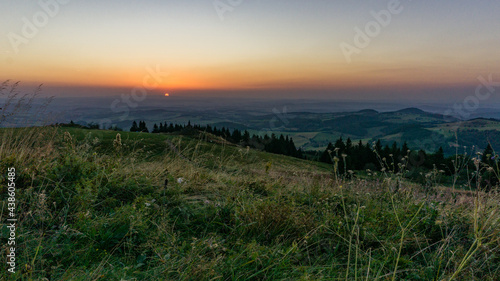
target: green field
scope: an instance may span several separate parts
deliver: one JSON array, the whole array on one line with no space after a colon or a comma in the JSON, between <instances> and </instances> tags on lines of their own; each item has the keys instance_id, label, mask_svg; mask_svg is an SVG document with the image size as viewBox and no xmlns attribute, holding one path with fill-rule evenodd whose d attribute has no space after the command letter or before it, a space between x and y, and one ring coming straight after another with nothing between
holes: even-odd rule
<instances>
[{"instance_id":1,"label":"green field","mask_svg":"<svg viewBox=\"0 0 500 281\"><path fill-rule=\"evenodd\" d=\"M402 175L379 171L357 172L357 178L348 180L332 172L334 168L326 164L266 153L230 144L214 136L201 133L186 135L151 134L48 127L39 128L1 129L0 164L2 191L2 222L13 212L18 219L16 235L16 274L0 271L0 280L498 280L500 276L500 209L498 189L486 193L480 190L470 191L471 186L459 189L432 184L420 185L406 181ZM16 210L8 210L7 168L16 167ZM0 255L7 258L9 229L2 224Z\"/></svg>"}]
</instances>

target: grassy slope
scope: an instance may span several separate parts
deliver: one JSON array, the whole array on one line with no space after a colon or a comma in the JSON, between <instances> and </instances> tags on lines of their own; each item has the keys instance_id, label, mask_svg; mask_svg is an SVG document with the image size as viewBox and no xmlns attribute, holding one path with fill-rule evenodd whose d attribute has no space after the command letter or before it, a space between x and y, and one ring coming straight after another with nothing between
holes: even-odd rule
<instances>
[{"instance_id":1,"label":"grassy slope","mask_svg":"<svg viewBox=\"0 0 500 281\"><path fill-rule=\"evenodd\" d=\"M17 168L17 193L19 222L18 241L18 273L7 277L12 280L43 279L64 280L247 280L388 279L426 280L459 277L464 280L497 280L500 275L499 213L498 194L472 193L441 188L423 187L401 181L398 175L387 175L378 179L342 181L333 179L328 166L225 144L219 139L209 136L158 135L121 132L119 141L117 132L68 129L37 128L33 129L1 130L0 167L2 172L12 165ZM6 256L6 226L2 230L1 256ZM5 174L1 172L2 201L6 203ZM3 220L7 214L4 207L1 214ZM0 279L7 279L4 270Z\"/></svg>"}]
</instances>

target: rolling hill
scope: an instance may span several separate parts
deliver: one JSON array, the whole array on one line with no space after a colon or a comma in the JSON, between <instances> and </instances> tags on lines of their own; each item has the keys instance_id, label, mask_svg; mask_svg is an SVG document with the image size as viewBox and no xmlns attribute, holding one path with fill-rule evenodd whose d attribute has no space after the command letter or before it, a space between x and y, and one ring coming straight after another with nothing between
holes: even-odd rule
<instances>
[{"instance_id":1,"label":"rolling hill","mask_svg":"<svg viewBox=\"0 0 500 281\"><path fill-rule=\"evenodd\" d=\"M150 128L156 123L162 122L184 124L190 121L195 124L209 124L219 128L224 127L232 129L247 130L253 134L282 134L292 136L297 146L305 150L323 151L327 145L341 137L355 141L373 142L379 139L385 144L391 145L394 141L399 143L406 142L413 149L423 149L429 152L435 152L441 145L447 155L455 153L455 147L458 139L459 146L478 147L483 149L489 141L496 150L500 150L500 121L493 119L485 119L461 120L439 114L426 112L417 108L410 108L389 112L380 112L369 109L351 112L318 113L304 112L289 112L275 109L272 114L264 114L250 110L228 110L211 109L191 111L179 109L175 111L164 109L150 110L146 108L140 110L132 111L125 120L118 122L118 126L128 130L133 120L145 120ZM108 112L94 113L94 117L83 117L79 120L74 120L80 123L97 122L102 118L115 118Z\"/></svg>"}]
</instances>

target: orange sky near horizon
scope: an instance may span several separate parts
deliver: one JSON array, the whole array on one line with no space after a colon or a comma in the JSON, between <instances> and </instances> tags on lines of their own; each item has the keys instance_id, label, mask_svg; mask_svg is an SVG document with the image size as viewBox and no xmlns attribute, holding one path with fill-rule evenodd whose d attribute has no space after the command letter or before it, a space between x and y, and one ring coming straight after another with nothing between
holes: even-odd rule
<instances>
[{"instance_id":1,"label":"orange sky near horizon","mask_svg":"<svg viewBox=\"0 0 500 281\"><path fill-rule=\"evenodd\" d=\"M453 85L473 85L477 82L473 66L444 66L437 63L431 63L419 65L401 62L358 62L347 65L341 61L337 62L326 62L320 63L288 60L275 61L269 62L257 62L237 63L230 65L202 66L187 68L181 65L163 68L162 63L140 66L122 64L101 66L83 65L76 67L72 64L67 65L42 62L35 64L31 61L29 65L24 66L21 62L10 65L0 70L1 77L15 77L16 80L54 85L81 86L135 87L139 86L150 85L157 89L183 90L192 89L198 90L207 89L283 89L291 88L334 89L400 86L420 86L424 87ZM156 71L157 66L160 72L160 80L155 80L152 73Z\"/></svg>"}]
</instances>

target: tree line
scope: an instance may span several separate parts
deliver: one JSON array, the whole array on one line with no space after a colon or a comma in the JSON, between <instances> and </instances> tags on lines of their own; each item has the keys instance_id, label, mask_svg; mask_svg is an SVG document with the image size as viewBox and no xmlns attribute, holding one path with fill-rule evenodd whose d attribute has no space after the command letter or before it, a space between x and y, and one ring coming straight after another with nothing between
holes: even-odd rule
<instances>
[{"instance_id":1,"label":"tree line","mask_svg":"<svg viewBox=\"0 0 500 281\"><path fill-rule=\"evenodd\" d=\"M219 128L208 125L193 125L189 121L187 125L182 125L164 122L159 125L154 124L152 133L172 133L193 130L206 132L222 138L238 145L247 146L268 152L327 163L334 164L339 174L348 176L355 171L385 171L395 173L402 173L411 180L427 184L429 172L447 177L458 174L462 174L461 178L467 178L467 173L474 170L474 160L471 156L463 155L463 164L457 167L456 156L445 157L444 151L441 146L434 153L429 153L423 150L411 150L405 141L400 147L396 141L390 145L383 145L381 141L363 143L361 140L355 144L349 137L345 142L341 137L333 143L329 143L324 151L317 155L309 151L305 152L295 146L293 139L288 136L274 134L261 136L255 134L251 135L247 130L230 129L225 127ZM488 144L479 158L483 167L495 167L498 163L498 155L494 154L492 147ZM493 186L498 184L498 177L491 170L483 169L480 174L483 186ZM145 121L140 121L138 125L134 122L131 129L140 132L148 132Z\"/></svg>"},{"instance_id":2,"label":"tree line","mask_svg":"<svg viewBox=\"0 0 500 281\"><path fill-rule=\"evenodd\" d=\"M338 161L338 168L340 173L344 173L348 170L372 170L376 171L385 168L394 172L398 172L409 167L421 166L427 168L432 169L434 165L440 166L445 164L444 152L441 146L435 153L429 154L422 150L412 152L405 141L400 147L395 141L391 146L382 144L380 140L370 143L363 144L362 140L355 144L348 138L345 142L341 136L335 143L329 143L327 147L320 156L319 161L331 164Z\"/></svg>"},{"instance_id":3,"label":"tree line","mask_svg":"<svg viewBox=\"0 0 500 281\"><path fill-rule=\"evenodd\" d=\"M350 138L344 141L341 137L333 143L329 143L324 151L319 152L307 151L297 148L292 138L288 136L272 134L260 136L255 134L251 134L246 130L230 129L225 127L219 128L209 125L192 125L190 121L186 126L165 122L158 124L154 123L152 133L174 133L179 132L184 134L194 131L206 132L238 145L245 146L272 153L332 164L340 175L349 175L353 171L384 171L396 173L400 172L404 173L405 177L418 182L425 183L427 175L431 172L446 177L450 177L458 175L462 178L468 178L471 172L480 168L480 177L481 185L491 187L499 184L500 158L489 143L481 153L474 151L464 151L452 156L446 157L442 147L431 153L421 150L411 150L405 141L400 147L395 141L390 145L382 145L381 141L363 143L361 140L354 144ZM150 133L145 121L133 122L129 131ZM99 129L99 125L95 123L90 123L85 126L72 122L65 124L54 124L61 126L88 129ZM112 125L109 130L123 131L122 129Z\"/></svg>"},{"instance_id":4,"label":"tree line","mask_svg":"<svg viewBox=\"0 0 500 281\"><path fill-rule=\"evenodd\" d=\"M491 187L499 184L499 155L495 153L491 144L487 144L486 148L480 152L471 151L468 155L466 150L461 154L445 157L444 151L441 146L433 153L428 153L423 150L411 150L405 141L401 147L395 141L391 146L382 144L380 140L372 143L363 144L361 140L355 145L349 138L344 142L341 136L335 143L329 143L327 147L320 157L319 161L335 165L339 174L349 175L349 171L358 171L363 170L370 171L384 171L396 173L402 172L408 178L418 182L424 183L428 182L429 172L434 176L450 177L453 175L461 175L461 179L468 178L469 174L479 171L481 186ZM477 181L474 181L471 186L476 186Z\"/></svg>"},{"instance_id":5,"label":"tree line","mask_svg":"<svg viewBox=\"0 0 500 281\"><path fill-rule=\"evenodd\" d=\"M314 153L297 148L292 138L288 136L272 134L260 136L255 134L251 134L246 130L231 129L223 127L219 128L209 125L192 125L190 121L185 125L164 122L159 125L154 123L152 133L172 133L193 130L205 132L215 135L235 144L246 146L268 152L332 164L336 163L339 174L348 174L348 171L359 171L363 170L380 171L384 169L393 173L404 172L407 177L415 179L421 178L423 174L433 170L440 171L446 176L474 169L472 157L465 157L465 164L457 168L456 156L445 157L444 151L441 146L434 153L429 153L423 150L411 150L405 141L400 147L396 141L390 145L383 145L381 141L363 143L361 140L354 144L350 138L344 141L341 137L333 143L329 143L326 149L318 155ZM498 157L489 143L481 155L480 159L485 166L493 167L498 164ZM130 131L135 132L149 132L145 121L134 121ZM489 184L495 184L499 181L493 177L489 171L483 174L483 180L487 179Z\"/></svg>"},{"instance_id":6,"label":"tree line","mask_svg":"<svg viewBox=\"0 0 500 281\"><path fill-rule=\"evenodd\" d=\"M215 126L207 125L200 125L192 124L188 121L187 125L182 125L164 122L159 124L155 123L151 132L152 133L171 133L180 132L188 130L195 130L212 134L222 138L232 143L257 149L272 153L295 157L304 159L304 155L301 149L296 147L292 138L282 134L278 136L275 134L261 136L254 134L251 135L247 130L231 129L223 127L219 129ZM132 126L130 129L131 132L149 132L149 131L144 120L138 123L134 120Z\"/></svg>"}]
</instances>

